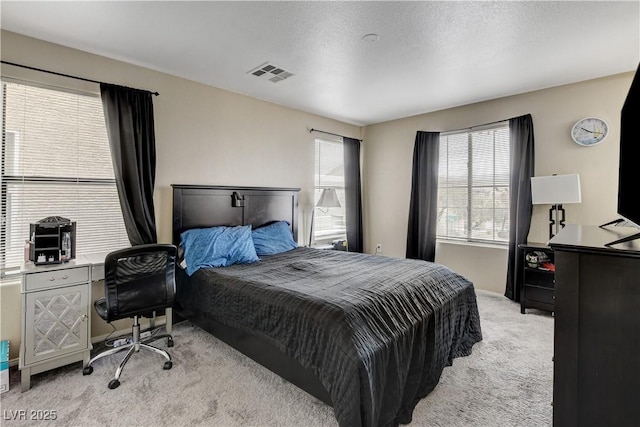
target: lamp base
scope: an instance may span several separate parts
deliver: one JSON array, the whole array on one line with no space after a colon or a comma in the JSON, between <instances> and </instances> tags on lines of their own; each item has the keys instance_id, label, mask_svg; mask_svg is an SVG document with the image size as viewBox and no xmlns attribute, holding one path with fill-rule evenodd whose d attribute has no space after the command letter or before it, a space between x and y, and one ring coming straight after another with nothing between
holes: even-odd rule
<instances>
[{"instance_id":1,"label":"lamp base","mask_svg":"<svg viewBox=\"0 0 640 427\"><path fill-rule=\"evenodd\" d=\"M562 227L563 229L565 225L565 210L561 204L557 204L552 206L549 210L549 233L550 239L554 237Z\"/></svg>"}]
</instances>

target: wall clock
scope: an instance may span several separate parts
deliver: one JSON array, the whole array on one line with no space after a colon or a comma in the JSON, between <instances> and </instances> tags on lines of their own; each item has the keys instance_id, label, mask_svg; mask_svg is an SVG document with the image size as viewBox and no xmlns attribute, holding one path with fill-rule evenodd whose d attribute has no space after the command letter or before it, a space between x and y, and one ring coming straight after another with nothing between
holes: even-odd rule
<instances>
[{"instance_id":1,"label":"wall clock","mask_svg":"<svg viewBox=\"0 0 640 427\"><path fill-rule=\"evenodd\" d=\"M598 144L604 140L608 134L609 130L608 124L602 119L593 117L589 117L580 120L575 123L571 131L571 136L576 143L583 146L592 146Z\"/></svg>"}]
</instances>

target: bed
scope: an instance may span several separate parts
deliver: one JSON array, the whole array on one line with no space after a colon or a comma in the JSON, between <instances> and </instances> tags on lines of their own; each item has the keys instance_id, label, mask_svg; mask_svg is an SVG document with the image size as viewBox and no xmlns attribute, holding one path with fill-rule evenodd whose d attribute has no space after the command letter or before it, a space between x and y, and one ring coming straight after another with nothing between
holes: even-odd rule
<instances>
[{"instance_id":1,"label":"bed","mask_svg":"<svg viewBox=\"0 0 640 427\"><path fill-rule=\"evenodd\" d=\"M260 256L260 261L215 268L201 268L189 274L178 268L175 310L178 316L187 319L332 407L339 426L388 426L409 423L416 403L434 389L445 366L451 365L453 358L470 354L474 344L482 339L480 323L473 284L444 266L435 263L345 252L299 247L284 252ZM182 233L218 226L233 227L250 225L255 230L265 225L286 222L295 240L298 230L298 189L183 185L173 185L173 242L180 246Z\"/></svg>"}]
</instances>

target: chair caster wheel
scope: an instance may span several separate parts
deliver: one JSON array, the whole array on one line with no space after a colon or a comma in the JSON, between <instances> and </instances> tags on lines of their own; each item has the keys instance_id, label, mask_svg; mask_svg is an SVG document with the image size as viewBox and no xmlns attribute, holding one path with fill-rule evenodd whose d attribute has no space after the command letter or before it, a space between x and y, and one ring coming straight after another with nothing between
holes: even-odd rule
<instances>
[{"instance_id":1,"label":"chair caster wheel","mask_svg":"<svg viewBox=\"0 0 640 427\"><path fill-rule=\"evenodd\" d=\"M168 361L164 363L163 369L168 370L172 368L172 362L170 361Z\"/></svg>"},{"instance_id":2,"label":"chair caster wheel","mask_svg":"<svg viewBox=\"0 0 640 427\"><path fill-rule=\"evenodd\" d=\"M83 368L83 375L91 375L93 371L93 367L91 366L87 366Z\"/></svg>"},{"instance_id":3,"label":"chair caster wheel","mask_svg":"<svg viewBox=\"0 0 640 427\"><path fill-rule=\"evenodd\" d=\"M170 337L168 337L167 340L167 345L168 347L172 347L174 346L174 342L172 338Z\"/></svg>"},{"instance_id":4,"label":"chair caster wheel","mask_svg":"<svg viewBox=\"0 0 640 427\"><path fill-rule=\"evenodd\" d=\"M109 389L113 389L117 388L120 384L119 380L114 379L109 382L108 387Z\"/></svg>"}]
</instances>

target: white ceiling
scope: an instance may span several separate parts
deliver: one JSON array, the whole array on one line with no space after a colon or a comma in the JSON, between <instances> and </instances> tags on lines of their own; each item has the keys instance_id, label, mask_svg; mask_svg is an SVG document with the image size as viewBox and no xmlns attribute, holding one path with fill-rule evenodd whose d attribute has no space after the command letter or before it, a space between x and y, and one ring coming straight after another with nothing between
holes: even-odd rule
<instances>
[{"instance_id":1,"label":"white ceiling","mask_svg":"<svg viewBox=\"0 0 640 427\"><path fill-rule=\"evenodd\" d=\"M182 1L72 2L0 1L2 29L135 64L268 101L358 125L365 125L548 87L635 70L640 60L640 1L611 2L527 1L318 2L314 1L280 2L186 2ZM246 73L268 61L296 75L276 84ZM372 43L361 38L375 32L381 39Z\"/></svg>"}]
</instances>

